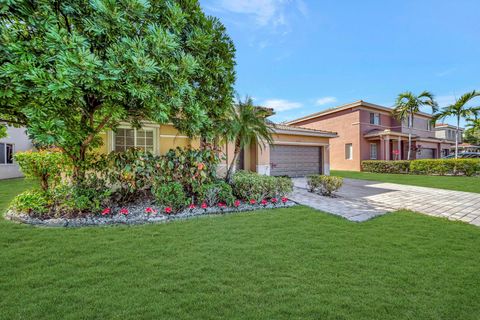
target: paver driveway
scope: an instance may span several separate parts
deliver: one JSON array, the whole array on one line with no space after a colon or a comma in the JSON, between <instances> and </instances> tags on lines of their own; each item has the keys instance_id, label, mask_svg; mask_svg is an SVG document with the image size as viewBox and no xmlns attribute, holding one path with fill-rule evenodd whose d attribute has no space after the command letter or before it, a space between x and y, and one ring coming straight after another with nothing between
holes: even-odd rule
<instances>
[{"instance_id":1,"label":"paver driveway","mask_svg":"<svg viewBox=\"0 0 480 320\"><path fill-rule=\"evenodd\" d=\"M293 179L295 188L290 198L296 202L358 222L367 220L379 215L402 209L407 209L438 217L445 217L452 220L459 220L480 226L480 194L431 188L361 180L344 179L344 184L335 198L324 197L307 192L306 178Z\"/></svg>"}]
</instances>

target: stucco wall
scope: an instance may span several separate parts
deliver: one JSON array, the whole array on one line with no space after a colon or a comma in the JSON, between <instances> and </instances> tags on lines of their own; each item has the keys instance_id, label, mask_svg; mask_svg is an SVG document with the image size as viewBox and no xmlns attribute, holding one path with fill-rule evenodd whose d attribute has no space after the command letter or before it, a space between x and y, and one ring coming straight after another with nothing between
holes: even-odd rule
<instances>
[{"instance_id":1,"label":"stucco wall","mask_svg":"<svg viewBox=\"0 0 480 320\"><path fill-rule=\"evenodd\" d=\"M34 147L33 146L27 136L24 128L20 128L8 127L7 132L8 136L6 138L0 139L0 142L5 143L10 143L14 144L14 152L30 150ZM0 164L0 179L5 179L9 178L22 177L23 175L20 171L18 165L14 163L15 164Z\"/></svg>"},{"instance_id":2,"label":"stucco wall","mask_svg":"<svg viewBox=\"0 0 480 320\"><path fill-rule=\"evenodd\" d=\"M295 124L297 126L321 130L333 131L338 133L338 137L330 139L330 168L333 170L360 170L360 159L361 155L360 148L360 110L357 108L351 108L346 110L340 111L333 114L328 114L321 117L303 121ZM353 152L353 156L352 160L345 159L345 144L349 143L352 143Z\"/></svg>"}]
</instances>

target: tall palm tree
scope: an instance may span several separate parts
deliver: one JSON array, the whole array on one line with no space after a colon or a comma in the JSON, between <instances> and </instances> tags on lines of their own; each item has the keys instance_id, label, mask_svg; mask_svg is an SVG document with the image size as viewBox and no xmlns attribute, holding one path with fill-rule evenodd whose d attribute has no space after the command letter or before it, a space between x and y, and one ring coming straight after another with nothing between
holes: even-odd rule
<instances>
[{"instance_id":1,"label":"tall palm tree","mask_svg":"<svg viewBox=\"0 0 480 320\"><path fill-rule=\"evenodd\" d=\"M477 108L471 108L472 112L472 117L470 117L466 119L467 121L466 127L470 128L471 129L473 133L480 132L480 107L475 107Z\"/></svg>"},{"instance_id":2,"label":"tall palm tree","mask_svg":"<svg viewBox=\"0 0 480 320\"><path fill-rule=\"evenodd\" d=\"M408 122L409 135L408 136L408 152L407 159L410 160L411 156L411 151L412 129L415 116L416 113L420 112L422 107L427 106L431 107L433 113L437 112L438 108L437 104L434 99L434 95L428 91L424 91L418 95L416 95L409 91L407 91L398 95L393 112L395 118L401 121L407 120Z\"/></svg>"},{"instance_id":3,"label":"tall palm tree","mask_svg":"<svg viewBox=\"0 0 480 320\"><path fill-rule=\"evenodd\" d=\"M474 91L466 93L459 98L452 104L445 107L440 110L440 112L435 115L434 119L443 119L448 116L452 116L456 117L457 123L456 123L455 146L455 158L459 157L458 156L458 147L460 127L460 123L461 119L475 114L476 108L471 107L467 107L466 104L476 97L480 96L480 92L478 92Z\"/></svg>"},{"instance_id":4,"label":"tall palm tree","mask_svg":"<svg viewBox=\"0 0 480 320\"><path fill-rule=\"evenodd\" d=\"M272 126L274 125L265 118L269 115L265 109L254 106L252 98L247 96L243 102L239 97L238 100L238 104L232 108L231 117L230 121L226 122L224 133L225 139L227 141L233 141L235 145L234 150L234 155L227 172L226 180L230 181L235 170L238 157L243 148L253 142L260 143L260 147L273 143L272 135L273 129Z\"/></svg>"}]
</instances>

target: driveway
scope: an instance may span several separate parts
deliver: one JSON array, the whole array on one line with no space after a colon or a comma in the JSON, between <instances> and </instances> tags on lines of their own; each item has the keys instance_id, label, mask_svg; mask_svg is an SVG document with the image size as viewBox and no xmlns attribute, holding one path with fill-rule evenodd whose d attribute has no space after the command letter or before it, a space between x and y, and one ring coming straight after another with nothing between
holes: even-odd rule
<instances>
[{"instance_id":1,"label":"driveway","mask_svg":"<svg viewBox=\"0 0 480 320\"><path fill-rule=\"evenodd\" d=\"M480 194L414 186L360 180L344 179L344 185L334 198L325 197L308 192L306 178L294 178L294 190L290 198L298 203L333 214L341 216L351 221L361 222L386 213L403 209L407 209L432 216L447 218L451 220L458 220L480 226Z\"/></svg>"}]
</instances>

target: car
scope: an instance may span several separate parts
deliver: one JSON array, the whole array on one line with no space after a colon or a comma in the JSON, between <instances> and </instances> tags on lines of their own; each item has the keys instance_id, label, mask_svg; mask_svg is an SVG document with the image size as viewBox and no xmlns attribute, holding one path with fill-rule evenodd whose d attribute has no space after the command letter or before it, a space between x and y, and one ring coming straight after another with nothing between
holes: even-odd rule
<instances>
[{"instance_id":1,"label":"car","mask_svg":"<svg viewBox=\"0 0 480 320\"><path fill-rule=\"evenodd\" d=\"M480 152L464 152L458 154L458 158L464 159L467 158L480 158ZM455 158L455 154L451 154L449 155L442 158L444 159L450 159Z\"/></svg>"}]
</instances>

